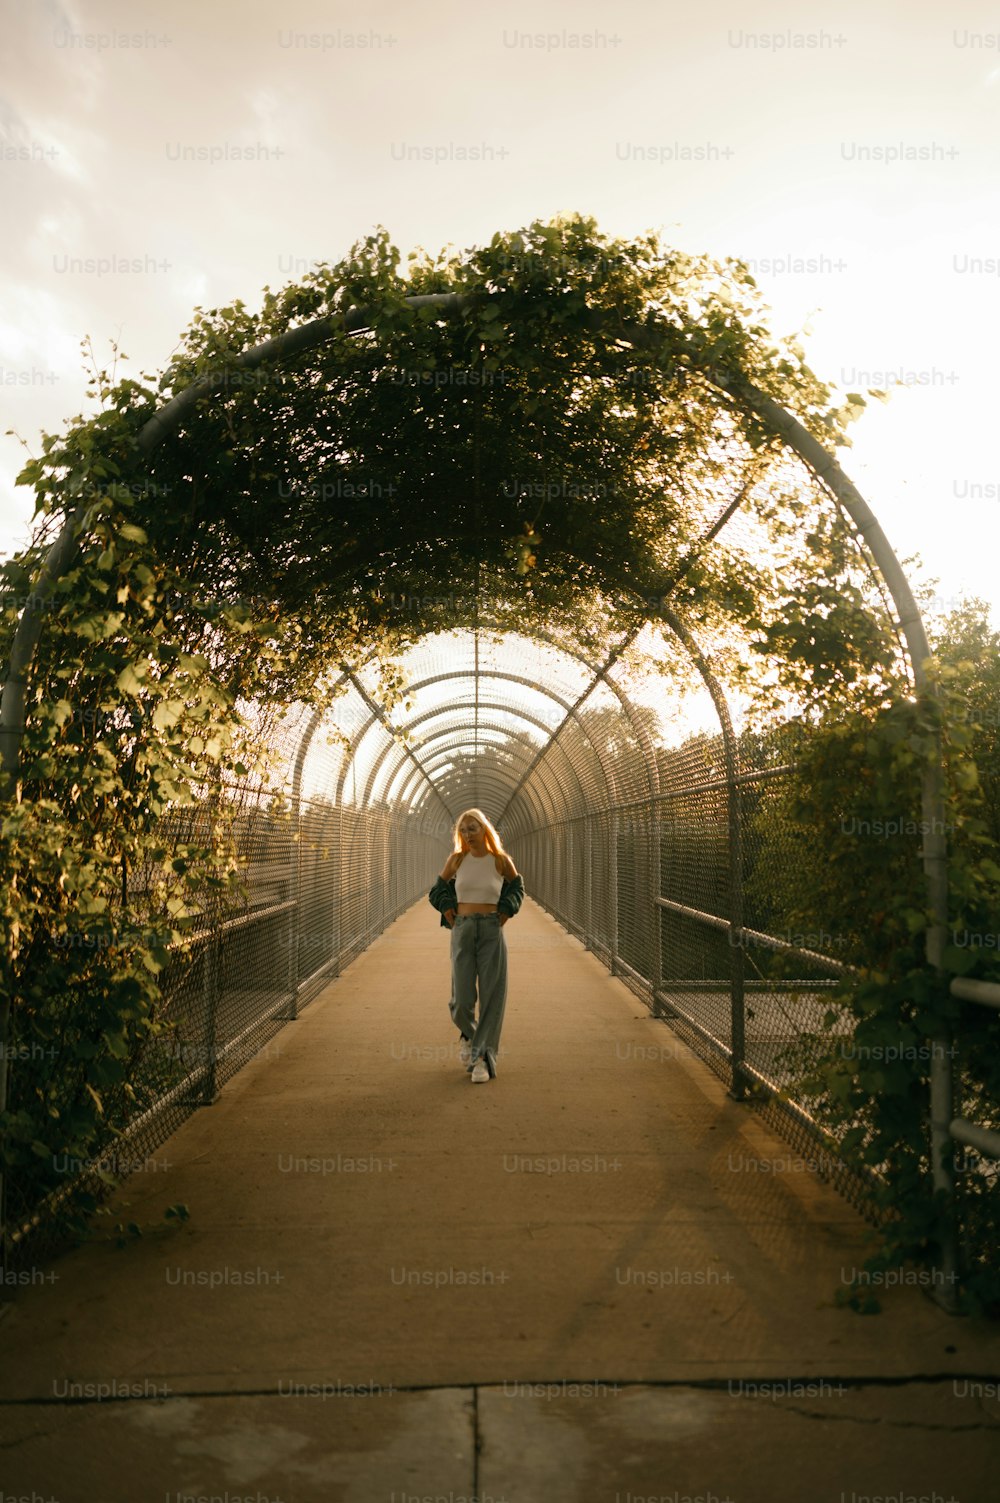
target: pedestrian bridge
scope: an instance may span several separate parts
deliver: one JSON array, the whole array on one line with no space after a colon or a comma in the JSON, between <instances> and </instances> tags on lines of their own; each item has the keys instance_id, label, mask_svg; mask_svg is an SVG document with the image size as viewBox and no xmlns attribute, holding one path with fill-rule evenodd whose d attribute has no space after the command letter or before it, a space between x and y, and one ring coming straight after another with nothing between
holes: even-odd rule
<instances>
[{"instance_id":1,"label":"pedestrian bridge","mask_svg":"<svg viewBox=\"0 0 1000 1503\"><path fill-rule=\"evenodd\" d=\"M511 983L497 1080L472 1087L448 1015L448 940L426 902L407 908L291 1021L256 1034L256 1051L211 1107L194 1113L153 1147L114 1199L111 1221L140 1223L145 1234L121 1249L113 1234L58 1258L6 1309L1 1418L6 1493L105 1503L197 1496L281 1499L288 1503L428 1497L580 1500L686 1496L759 1503L911 1494L987 1502L997 1443L996 1334L987 1322L954 1319L931 1300L928 1276L875 1283L883 1311L868 1319L836 1304L836 1293L860 1274L869 1246L864 1218L815 1172L814 1160L727 1092L713 1069L535 901L507 926ZM162 1208L182 1202L190 1219L168 1229Z\"/></svg>"},{"instance_id":2,"label":"pedestrian bridge","mask_svg":"<svg viewBox=\"0 0 1000 1503\"><path fill-rule=\"evenodd\" d=\"M3 1162L3 1432L3 1499L370 1499L765 1500L990 1497L985 1456L996 1431L995 1339L983 1318L953 1314L960 1280L988 1287L998 1153L988 1050L956 1051L997 998L990 973L950 980L945 964L949 902L942 758L927 639L909 584L868 506L816 435L842 440L848 419L790 346L773 349L723 272L641 242L604 245L589 222L565 221L399 277L383 234L251 314L241 305L200 315L157 385L109 385L104 410L28 466L40 517L38 537L5 571L0 781L7 932L0 996L0 1103L11 1144ZM529 901L507 928L512 980L497 1080L471 1088L449 1023L447 938L425 898L467 807L489 815L524 877ZM923 1234L921 1264L867 1262L905 1192L908 1247ZM885 972L876 1016L836 991L879 963ZM89 1213L89 1241L66 1247Z\"/></svg>"}]
</instances>

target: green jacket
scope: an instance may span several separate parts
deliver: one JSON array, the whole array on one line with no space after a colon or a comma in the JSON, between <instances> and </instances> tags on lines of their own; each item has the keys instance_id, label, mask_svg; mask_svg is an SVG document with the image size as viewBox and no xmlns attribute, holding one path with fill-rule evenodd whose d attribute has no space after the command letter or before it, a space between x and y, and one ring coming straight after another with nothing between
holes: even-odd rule
<instances>
[{"instance_id":1,"label":"green jacket","mask_svg":"<svg viewBox=\"0 0 1000 1503\"><path fill-rule=\"evenodd\" d=\"M454 878L446 880L439 876L430 890L428 895L430 903L441 912L441 927L452 928L444 916L446 911L458 907ZM500 895L497 904L498 910L512 917L518 912L525 894L523 879L519 873L515 877L503 881Z\"/></svg>"}]
</instances>

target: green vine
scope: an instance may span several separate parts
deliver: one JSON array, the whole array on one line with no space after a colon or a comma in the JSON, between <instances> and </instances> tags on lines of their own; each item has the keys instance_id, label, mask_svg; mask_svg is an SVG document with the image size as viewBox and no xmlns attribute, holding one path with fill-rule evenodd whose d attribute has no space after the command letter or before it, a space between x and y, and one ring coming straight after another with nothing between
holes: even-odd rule
<instances>
[{"instance_id":1,"label":"green vine","mask_svg":"<svg viewBox=\"0 0 1000 1503\"><path fill-rule=\"evenodd\" d=\"M569 217L501 235L470 251L414 252L405 270L384 229L365 238L340 265L320 265L296 285L264 292L261 307L200 308L163 373L134 379L94 369L95 414L44 440L19 477L37 496L33 545L0 567L4 661L58 530L80 508L74 558L45 601L40 645L30 668L19 769L0 788L4 1000L9 1008L10 1101L2 1116L4 1167L19 1189L15 1217L67 1185L61 1162L98 1166L154 1097L178 1078L166 1046L175 1026L162 982L207 925L246 906L240 800L251 786L273 822L287 817L277 726L287 706L328 706L341 670L374 663L387 707L406 695L393 657L423 635L485 619L498 630L543 631L597 653L671 609L714 646L716 668L772 719L798 713L811 728L794 809L804 846L825 841L811 891L759 891L775 910L840 924L866 975L838 997L861 1041L924 1040L945 1024L981 1041L989 1031L928 977L916 843L870 850L837 834L836 821L912 803L933 727L907 698L904 656L853 533L813 480L733 393L751 381L828 444L843 444L865 398L836 395L812 373L796 340L773 340L756 286L742 262L717 263L663 248L656 236L609 241L588 218ZM937 1223L926 1193L926 1080L919 1069L854 1069L829 1060L806 1080L848 1153L873 1166L892 1165L893 1255L932 1255ZM979 924L995 893L973 776L954 719L948 722L953 816L961 832L956 919ZM153 413L195 381L203 384L168 441L146 450L139 437ZM280 362L247 364L249 350L319 320L327 337ZM723 506L741 490L744 545L705 541ZM977 1106L996 1097L992 1065L969 1065L966 1088ZM460 315L406 304L411 295L447 293L467 298ZM948 952L952 970L993 975L987 958ZM857 893L871 901L872 923L858 924ZM988 1298L986 1273L975 1270L970 1286ZM93 1208L88 1189L66 1215Z\"/></svg>"},{"instance_id":2,"label":"green vine","mask_svg":"<svg viewBox=\"0 0 1000 1503\"><path fill-rule=\"evenodd\" d=\"M830 716L796 734L796 774L753 832L761 847L749 890L775 928L823 933L828 953L856 968L830 994L823 1028L805 1032L784 1053L788 1096L806 1103L830 1134L831 1145L856 1169L874 1174L872 1196L882 1215L878 1248L837 1296L865 1314L880 1307L872 1287L910 1280L932 1287L951 1212L931 1191L930 1064L936 1040L952 1054L957 1085L955 1113L994 1128L1000 1125L1000 1026L994 1012L950 997L950 980L957 975L1000 981L997 947L968 940L997 933L1000 910L1000 876L995 839L982 818L984 805L996 797L995 772L984 790L969 748L984 727L968 697L972 664L930 663L938 684L939 702L890 697ZM1000 1183L994 1165L969 1152L959 1152L959 1223L964 1240L961 1286L952 1292L966 1309L1000 1311L1000 1276L993 1251L1000 1243ZM930 920L919 853L929 824L920 807L921 771L933 753L938 728L944 741L950 885L949 940L939 978L927 963L926 938ZM785 831L780 862L769 860L769 830L775 823Z\"/></svg>"}]
</instances>

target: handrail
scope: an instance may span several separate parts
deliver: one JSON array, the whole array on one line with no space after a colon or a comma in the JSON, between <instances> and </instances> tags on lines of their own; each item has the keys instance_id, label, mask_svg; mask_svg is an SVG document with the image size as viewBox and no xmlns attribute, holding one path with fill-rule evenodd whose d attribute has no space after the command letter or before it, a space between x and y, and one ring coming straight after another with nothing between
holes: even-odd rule
<instances>
[{"instance_id":1,"label":"handrail","mask_svg":"<svg viewBox=\"0 0 1000 1503\"><path fill-rule=\"evenodd\" d=\"M979 1126L962 1117L955 1117L949 1124L949 1135L956 1141L970 1147L989 1157L1000 1159L1000 1132ZM950 994L958 999L1000 1010L1000 984L986 980L954 976L950 984Z\"/></svg>"},{"instance_id":2,"label":"handrail","mask_svg":"<svg viewBox=\"0 0 1000 1503\"><path fill-rule=\"evenodd\" d=\"M654 900L655 904L667 910L725 932L751 939L754 944L779 951L827 968L836 975L857 974L857 968L828 956L745 926L734 927L730 921L658 895Z\"/></svg>"},{"instance_id":3,"label":"handrail","mask_svg":"<svg viewBox=\"0 0 1000 1503\"><path fill-rule=\"evenodd\" d=\"M959 999L969 1001L1000 1010L1000 983L963 977L956 977L951 980L950 989L951 995Z\"/></svg>"}]
</instances>

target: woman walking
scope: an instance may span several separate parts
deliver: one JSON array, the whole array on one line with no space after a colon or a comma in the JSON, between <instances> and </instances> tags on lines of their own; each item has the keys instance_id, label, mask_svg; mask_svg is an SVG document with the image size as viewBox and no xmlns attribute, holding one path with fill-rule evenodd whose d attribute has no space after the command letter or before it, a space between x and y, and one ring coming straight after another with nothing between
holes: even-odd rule
<instances>
[{"instance_id":1,"label":"woman walking","mask_svg":"<svg viewBox=\"0 0 1000 1503\"><path fill-rule=\"evenodd\" d=\"M524 897L524 884L493 825L479 809L469 809L459 816L454 828L453 849L429 895L430 903L441 912L441 924L451 929L452 996L448 1007L461 1035L460 1057L474 1083L485 1083L494 1077L507 991L507 950L502 928L518 910ZM479 1016L476 1021L477 981Z\"/></svg>"}]
</instances>

